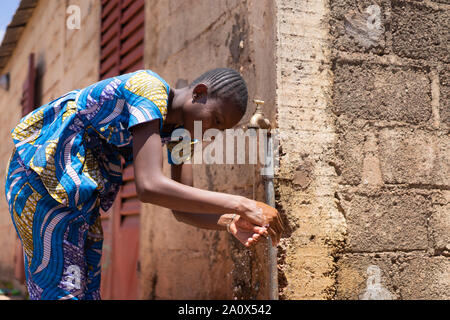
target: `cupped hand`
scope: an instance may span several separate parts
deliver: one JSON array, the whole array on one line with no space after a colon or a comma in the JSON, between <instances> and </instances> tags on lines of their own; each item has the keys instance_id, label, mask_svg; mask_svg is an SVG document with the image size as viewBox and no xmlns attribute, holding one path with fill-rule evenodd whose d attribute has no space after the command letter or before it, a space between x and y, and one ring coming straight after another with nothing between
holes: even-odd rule
<instances>
[{"instance_id":1,"label":"cupped hand","mask_svg":"<svg viewBox=\"0 0 450 320\"><path fill-rule=\"evenodd\" d=\"M243 244L247 247L250 247L254 245L263 237L267 237L268 235L267 228L259 226L253 224L247 220L238 215L234 219L230 224L229 229L231 234L235 237Z\"/></svg>"},{"instance_id":2,"label":"cupped hand","mask_svg":"<svg viewBox=\"0 0 450 320\"><path fill-rule=\"evenodd\" d=\"M244 215L244 218L252 223L262 227L266 227L269 234L271 238L273 246L277 246L280 240L282 232L284 231L284 227L283 222L281 216L278 211L274 208L262 202L257 201L253 201L252 205L248 207Z\"/></svg>"}]
</instances>

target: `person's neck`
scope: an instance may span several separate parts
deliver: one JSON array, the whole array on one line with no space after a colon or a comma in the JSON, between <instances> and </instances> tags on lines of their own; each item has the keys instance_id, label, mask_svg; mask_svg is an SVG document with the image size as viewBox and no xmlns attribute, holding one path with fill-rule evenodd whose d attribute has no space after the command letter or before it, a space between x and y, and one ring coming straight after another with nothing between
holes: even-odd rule
<instances>
[{"instance_id":1,"label":"person's neck","mask_svg":"<svg viewBox=\"0 0 450 320\"><path fill-rule=\"evenodd\" d=\"M183 125L183 107L187 92L187 88L175 89L171 88L169 93L168 106L168 110L165 123L170 124L179 125Z\"/></svg>"}]
</instances>

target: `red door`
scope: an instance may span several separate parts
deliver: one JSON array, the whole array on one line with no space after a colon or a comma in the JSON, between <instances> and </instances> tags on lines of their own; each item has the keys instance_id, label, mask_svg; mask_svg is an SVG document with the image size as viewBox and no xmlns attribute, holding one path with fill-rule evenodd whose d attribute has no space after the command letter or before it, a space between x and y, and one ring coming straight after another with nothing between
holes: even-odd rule
<instances>
[{"instance_id":1,"label":"red door","mask_svg":"<svg viewBox=\"0 0 450 320\"><path fill-rule=\"evenodd\" d=\"M139 217L141 205L137 197L134 177L133 166L124 168L123 176L124 184L121 189L114 205L108 213L102 213L102 222L105 236L102 266L102 299L139 299L138 275L139 257ZM143 69L144 36L145 0L102 0L101 45L100 78L104 79L121 74Z\"/></svg>"}]
</instances>

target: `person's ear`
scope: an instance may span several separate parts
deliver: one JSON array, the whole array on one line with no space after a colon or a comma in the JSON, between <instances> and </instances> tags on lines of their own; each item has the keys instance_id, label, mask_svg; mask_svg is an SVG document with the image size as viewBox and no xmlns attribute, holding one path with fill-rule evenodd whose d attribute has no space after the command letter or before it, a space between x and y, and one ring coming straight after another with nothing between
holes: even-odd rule
<instances>
[{"instance_id":1,"label":"person's ear","mask_svg":"<svg viewBox=\"0 0 450 320\"><path fill-rule=\"evenodd\" d=\"M200 83L201 84L197 84L193 90L192 97L194 102L200 102L206 98L207 97L208 89L207 85Z\"/></svg>"}]
</instances>

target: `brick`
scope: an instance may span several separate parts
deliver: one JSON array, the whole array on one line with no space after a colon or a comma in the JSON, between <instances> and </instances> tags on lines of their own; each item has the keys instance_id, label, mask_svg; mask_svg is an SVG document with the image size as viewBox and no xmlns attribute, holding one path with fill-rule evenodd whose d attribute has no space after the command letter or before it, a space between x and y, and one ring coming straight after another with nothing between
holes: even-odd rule
<instances>
[{"instance_id":1,"label":"brick","mask_svg":"<svg viewBox=\"0 0 450 320\"><path fill-rule=\"evenodd\" d=\"M348 250L356 252L362 252L404 250L422 250L426 249L428 245L427 232L427 215L431 202L424 195L418 194L413 191L390 191L384 190L370 196L355 194L351 190L347 189L342 192L339 196L341 200L340 203L344 210L347 224L347 234Z\"/></svg>"},{"instance_id":2,"label":"brick","mask_svg":"<svg viewBox=\"0 0 450 320\"><path fill-rule=\"evenodd\" d=\"M440 120L441 124L444 124L450 127L450 66L446 66L440 71L439 75L440 91L440 103L439 112Z\"/></svg>"},{"instance_id":3,"label":"brick","mask_svg":"<svg viewBox=\"0 0 450 320\"><path fill-rule=\"evenodd\" d=\"M437 196L435 201L433 201L433 212L430 218L430 223L429 221L431 235L431 239L433 243L433 248L437 254L445 253L449 256L450 252L450 191L447 190L437 191Z\"/></svg>"},{"instance_id":4,"label":"brick","mask_svg":"<svg viewBox=\"0 0 450 320\"><path fill-rule=\"evenodd\" d=\"M366 299L368 300L370 295L374 299L380 300L395 299L399 299L399 295L391 277L390 272L392 268L392 264L389 258L389 254L384 253L375 255L361 254L346 254L338 260L337 267L337 287L336 298L340 300L347 299L353 300Z\"/></svg>"},{"instance_id":5,"label":"brick","mask_svg":"<svg viewBox=\"0 0 450 320\"><path fill-rule=\"evenodd\" d=\"M358 185L361 181L361 176L364 157L363 151L364 143L364 132L356 130L350 130L339 134L335 147L336 153L336 171L340 178L339 182L342 184Z\"/></svg>"},{"instance_id":6,"label":"brick","mask_svg":"<svg viewBox=\"0 0 450 320\"><path fill-rule=\"evenodd\" d=\"M333 111L338 115L345 115L352 118L360 118L370 120L379 120L402 121L414 124L424 123L430 119L432 113L431 104L431 87L428 73L425 69L378 65L376 64L354 64L338 61L335 65L334 75L335 75L333 92L334 102Z\"/></svg>"},{"instance_id":7,"label":"brick","mask_svg":"<svg viewBox=\"0 0 450 320\"><path fill-rule=\"evenodd\" d=\"M386 41L387 37L386 26L389 21L388 15L389 13L389 1L384 0L378 1L379 15L369 7L375 4L369 0L358 1L346 0L337 0L335 1L330 1L331 18L330 21L330 31L333 38L332 45L334 49L350 52L371 52L379 54L386 53ZM374 18L378 18L380 23L379 26L373 27Z\"/></svg>"},{"instance_id":8,"label":"brick","mask_svg":"<svg viewBox=\"0 0 450 320\"><path fill-rule=\"evenodd\" d=\"M450 260L445 257L432 257L422 252L405 253L401 252L393 253L365 254L346 254L337 262L337 280L338 286L336 295L338 299L361 299L365 298L384 299L388 298L409 300L422 299L450 299Z\"/></svg>"},{"instance_id":9,"label":"brick","mask_svg":"<svg viewBox=\"0 0 450 320\"><path fill-rule=\"evenodd\" d=\"M431 257L425 254L416 253L414 254L406 255L401 261L396 263L393 276L395 285L399 288L402 299L407 300L448 300L450 297L450 258L441 256Z\"/></svg>"},{"instance_id":10,"label":"brick","mask_svg":"<svg viewBox=\"0 0 450 320\"><path fill-rule=\"evenodd\" d=\"M352 121L348 117L342 116L336 120L337 128L337 136L336 143L334 148L336 157L334 162L336 172L339 177L339 183L347 185L357 185L361 183L365 185L382 185L381 171L378 157L377 156L377 140L375 132L366 128L366 122L362 120Z\"/></svg>"},{"instance_id":11,"label":"brick","mask_svg":"<svg viewBox=\"0 0 450 320\"><path fill-rule=\"evenodd\" d=\"M434 8L423 3L400 1L392 1L392 25L393 51L400 56L417 59L435 59L450 63L450 57L448 50L450 43L450 11L443 8Z\"/></svg>"},{"instance_id":12,"label":"brick","mask_svg":"<svg viewBox=\"0 0 450 320\"><path fill-rule=\"evenodd\" d=\"M394 184L416 184L439 185L449 185L450 181L450 155L448 151L450 148L450 136L446 135L441 135L423 130L417 130L402 128L390 129L392 128L385 128L380 130L379 139L379 154L383 179L385 183Z\"/></svg>"}]
</instances>

